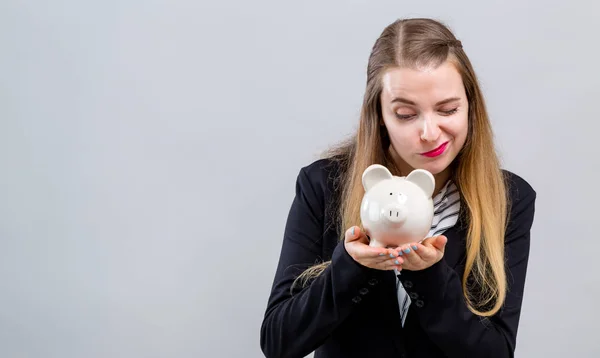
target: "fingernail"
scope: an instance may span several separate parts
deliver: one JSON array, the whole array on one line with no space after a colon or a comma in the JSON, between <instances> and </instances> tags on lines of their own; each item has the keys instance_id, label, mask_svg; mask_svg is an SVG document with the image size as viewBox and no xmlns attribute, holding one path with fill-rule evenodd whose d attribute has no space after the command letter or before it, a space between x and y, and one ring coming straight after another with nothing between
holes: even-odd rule
<instances>
[{"instance_id":1,"label":"fingernail","mask_svg":"<svg viewBox=\"0 0 600 358\"><path fill-rule=\"evenodd\" d=\"M404 251L405 253L409 253L410 252L410 248L406 248Z\"/></svg>"},{"instance_id":2,"label":"fingernail","mask_svg":"<svg viewBox=\"0 0 600 358\"><path fill-rule=\"evenodd\" d=\"M390 258L393 258L395 256L391 253L389 254Z\"/></svg>"},{"instance_id":3,"label":"fingernail","mask_svg":"<svg viewBox=\"0 0 600 358\"><path fill-rule=\"evenodd\" d=\"M379 253L379 256L384 256L384 253Z\"/></svg>"},{"instance_id":4,"label":"fingernail","mask_svg":"<svg viewBox=\"0 0 600 358\"><path fill-rule=\"evenodd\" d=\"M412 246L413 250L415 250L416 251L418 247L415 245Z\"/></svg>"},{"instance_id":5,"label":"fingernail","mask_svg":"<svg viewBox=\"0 0 600 358\"><path fill-rule=\"evenodd\" d=\"M400 261L396 260L394 261L397 266L399 263L399 262Z\"/></svg>"},{"instance_id":6,"label":"fingernail","mask_svg":"<svg viewBox=\"0 0 600 358\"><path fill-rule=\"evenodd\" d=\"M353 227L352 230L352 234L354 237L355 233L355 227Z\"/></svg>"},{"instance_id":7,"label":"fingernail","mask_svg":"<svg viewBox=\"0 0 600 358\"><path fill-rule=\"evenodd\" d=\"M402 251L399 251L399 255L402 256L403 255Z\"/></svg>"}]
</instances>

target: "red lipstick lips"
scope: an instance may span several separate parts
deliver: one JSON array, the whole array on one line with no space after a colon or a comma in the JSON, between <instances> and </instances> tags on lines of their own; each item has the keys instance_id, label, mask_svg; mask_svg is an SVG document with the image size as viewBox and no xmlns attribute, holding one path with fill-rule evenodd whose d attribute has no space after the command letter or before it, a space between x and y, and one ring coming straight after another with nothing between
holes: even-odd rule
<instances>
[{"instance_id":1,"label":"red lipstick lips","mask_svg":"<svg viewBox=\"0 0 600 358\"><path fill-rule=\"evenodd\" d=\"M422 154L423 156L430 157L436 157L442 154L445 150L448 144L448 142L445 142L435 149L431 151L423 153Z\"/></svg>"}]
</instances>

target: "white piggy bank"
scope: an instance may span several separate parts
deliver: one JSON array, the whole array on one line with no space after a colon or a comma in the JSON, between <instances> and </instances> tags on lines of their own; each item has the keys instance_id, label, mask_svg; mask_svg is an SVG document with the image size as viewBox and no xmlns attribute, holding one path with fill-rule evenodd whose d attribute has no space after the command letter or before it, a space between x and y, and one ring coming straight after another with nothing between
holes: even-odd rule
<instances>
[{"instance_id":1,"label":"white piggy bank","mask_svg":"<svg viewBox=\"0 0 600 358\"><path fill-rule=\"evenodd\" d=\"M365 192L361 205L360 213L363 226L371 240L369 245L377 247L395 246L422 241L429 232L433 218L433 201L432 196L435 186L435 179L430 172L420 169L413 170L410 174L405 177L394 176L385 166L375 164L368 167L363 173L362 180Z\"/></svg>"}]
</instances>

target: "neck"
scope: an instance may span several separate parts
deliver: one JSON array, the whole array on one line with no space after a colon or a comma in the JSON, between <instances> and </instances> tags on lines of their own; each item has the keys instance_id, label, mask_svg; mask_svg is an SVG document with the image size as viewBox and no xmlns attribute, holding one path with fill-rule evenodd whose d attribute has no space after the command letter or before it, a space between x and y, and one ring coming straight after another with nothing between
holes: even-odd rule
<instances>
[{"instance_id":1,"label":"neck","mask_svg":"<svg viewBox=\"0 0 600 358\"><path fill-rule=\"evenodd\" d=\"M432 196L434 196L438 194L450 178L450 168L448 167L443 171L439 173L434 175L435 181L435 189Z\"/></svg>"}]
</instances>

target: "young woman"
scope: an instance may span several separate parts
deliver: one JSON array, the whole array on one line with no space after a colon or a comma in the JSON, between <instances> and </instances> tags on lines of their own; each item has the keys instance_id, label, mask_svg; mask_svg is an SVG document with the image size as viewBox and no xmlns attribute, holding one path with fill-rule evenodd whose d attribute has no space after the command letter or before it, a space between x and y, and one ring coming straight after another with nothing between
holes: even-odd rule
<instances>
[{"instance_id":1,"label":"young woman","mask_svg":"<svg viewBox=\"0 0 600 358\"><path fill-rule=\"evenodd\" d=\"M394 22L385 29L374 45L368 64L366 90L357 134L321 159L301 169L297 179L295 196L286 225L280 258L261 329L261 346L266 357L303 357L315 350L315 358L426 357L513 357L514 353L527 267L536 193L528 183L514 173L501 169L495 152L491 127L476 76L461 44L446 26L431 19L408 19ZM373 163L383 164L395 175L404 176L417 167L430 171L436 179L433 225L426 240L397 248L369 247L369 239L361 229L359 211L364 191L361 180L362 172Z\"/></svg>"}]
</instances>

